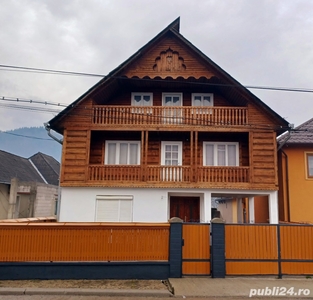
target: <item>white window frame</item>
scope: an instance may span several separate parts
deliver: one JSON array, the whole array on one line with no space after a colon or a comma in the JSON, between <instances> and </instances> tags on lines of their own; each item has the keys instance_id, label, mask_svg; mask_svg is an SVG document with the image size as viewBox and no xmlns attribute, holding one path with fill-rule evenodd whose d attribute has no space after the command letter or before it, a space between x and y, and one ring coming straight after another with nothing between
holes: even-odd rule
<instances>
[{"instance_id":1,"label":"white window frame","mask_svg":"<svg viewBox=\"0 0 313 300\"><path fill-rule=\"evenodd\" d=\"M165 97L168 96L174 96L176 95L180 97L180 104L176 106L182 106L183 102L183 93L180 93L170 92L168 93L162 93L162 106L165 106Z\"/></svg>"},{"instance_id":2,"label":"white window frame","mask_svg":"<svg viewBox=\"0 0 313 300\"><path fill-rule=\"evenodd\" d=\"M210 107L214 105L214 100L213 93L192 93L192 106L193 106L199 107L200 106L196 106L195 103L195 97L197 96L201 96L201 103L200 107L205 107ZM204 105L203 98L205 96L209 96L211 100L210 103L210 105L206 105L206 106Z\"/></svg>"},{"instance_id":3,"label":"white window frame","mask_svg":"<svg viewBox=\"0 0 313 300\"><path fill-rule=\"evenodd\" d=\"M306 168L307 172L306 173L306 177L307 179L311 179L312 181L313 177L313 172L311 175L310 170L310 161L309 157L313 157L313 152L305 152L305 156Z\"/></svg>"},{"instance_id":4,"label":"white window frame","mask_svg":"<svg viewBox=\"0 0 313 300\"><path fill-rule=\"evenodd\" d=\"M114 143L118 145L119 145L122 143L127 143L129 148L130 143L131 144L136 144L138 145L137 162L139 162L135 165L140 165L140 158L141 146L141 142L139 141L133 141L111 140L107 140L105 144L105 162L104 160L105 165L109 165L108 162L108 144L110 143ZM115 160L118 161L119 161L120 153L120 147L116 147L116 154ZM117 163L113 165L119 165L121 164ZM129 161L129 155L128 156L127 161ZM127 163L126 165L131 165ZM128 150L128 155L129 153L129 151Z\"/></svg>"},{"instance_id":5,"label":"white window frame","mask_svg":"<svg viewBox=\"0 0 313 300\"><path fill-rule=\"evenodd\" d=\"M98 195L96 196L95 215L95 221L98 222L132 222L133 220L133 196L131 195ZM107 221L98 218L101 217L98 215L99 203L101 201L114 201L118 208L116 212L116 216L115 216ZM128 212L128 216L127 220L121 220L122 215L121 214L121 208L123 204L124 201L129 201L130 209Z\"/></svg>"},{"instance_id":6,"label":"white window frame","mask_svg":"<svg viewBox=\"0 0 313 300\"><path fill-rule=\"evenodd\" d=\"M136 92L132 92L131 94L132 106L153 106L153 93L148 93ZM135 96L150 96L150 101L149 105L137 105L137 102L135 100Z\"/></svg>"},{"instance_id":7,"label":"white window frame","mask_svg":"<svg viewBox=\"0 0 313 300\"><path fill-rule=\"evenodd\" d=\"M228 148L227 146L230 145L235 145L236 149L235 160L236 158L235 166L239 166L239 143L237 142L203 142L203 165L206 166L211 166L213 165L207 165L206 158L206 145L213 145L213 162L214 162L213 166L218 166L218 145L222 145L226 146L226 152ZM229 166L228 163L228 152L226 155L226 163L225 167Z\"/></svg>"},{"instance_id":8,"label":"white window frame","mask_svg":"<svg viewBox=\"0 0 313 300\"><path fill-rule=\"evenodd\" d=\"M161 165L164 166L165 166L165 149L166 145L177 145L178 147L178 166L181 166L182 164L182 142L180 141L161 141Z\"/></svg>"}]
</instances>

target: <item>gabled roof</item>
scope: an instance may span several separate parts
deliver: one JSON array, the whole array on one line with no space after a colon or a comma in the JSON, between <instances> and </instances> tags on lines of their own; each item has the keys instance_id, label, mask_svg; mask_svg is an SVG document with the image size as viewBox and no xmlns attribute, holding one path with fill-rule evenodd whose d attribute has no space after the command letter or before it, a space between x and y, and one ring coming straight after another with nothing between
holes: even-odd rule
<instances>
[{"instance_id":1,"label":"gabled roof","mask_svg":"<svg viewBox=\"0 0 313 300\"><path fill-rule=\"evenodd\" d=\"M50 183L47 179L43 179L44 175L39 173L39 169L35 165L35 164L28 159L0 150L0 183L10 184L12 178L17 178L21 181L29 182ZM55 162L50 162L51 170L57 168ZM41 168L39 163L39 167L43 170L48 168L44 167ZM57 162L58 166L60 164ZM58 183L54 184L57 185Z\"/></svg>"},{"instance_id":2,"label":"gabled roof","mask_svg":"<svg viewBox=\"0 0 313 300\"><path fill-rule=\"evenodd\" d=\"M199 57L217 73L220 75L217 82L214 78L214 84L221 86L225 86L229 94L238 93L238 92L242 93L270 116L275 119L276 123L282 128L286 127L290 124L285 120L242 85L221 68L185 38L179 33L180 23L180 18L177 18L163 30L151 40L124 62L116 68L70 105L55 117L48 122L51 128L59 132L58 124L61 120L65 116L82 101L90 96L95 94L96 91L106 86L120 76L122 71L131 64L153 46L153 44L160 40L167 34L172 34L194 53ZM142 78L138 80L145 80L149 79L153 82L153 78ZM279 129L277 131L283 132L286 130Z\"/></svg>"},{"instance_id":3,"label":"gabled roof","mask_svg":"<svg viewBox=\"0 0 313 300\"><path fill-rule=\"evenodd\" d=\"M48 184L57 185L59 184L59 180L60 164L57 160L50 156L40 152L38 152L38 153L30 157L29 160L34 164L37 169L45 179L46 180Z\"/></svg>"},{"instance_id":4,"label":"gabled roof","mask_svg":"<svg viewBox=\"0 0 313 300\"><path fill-rule=\"evenodd\" d=\"M313 147L313 118L311 118L311 119L300 125L290 131L290 134L287 133L283 135L278 138L278 143L280 144L289 145L293 144L294 145L298 144L305 145L311 144Z\"/></svg>"}]
</instances>

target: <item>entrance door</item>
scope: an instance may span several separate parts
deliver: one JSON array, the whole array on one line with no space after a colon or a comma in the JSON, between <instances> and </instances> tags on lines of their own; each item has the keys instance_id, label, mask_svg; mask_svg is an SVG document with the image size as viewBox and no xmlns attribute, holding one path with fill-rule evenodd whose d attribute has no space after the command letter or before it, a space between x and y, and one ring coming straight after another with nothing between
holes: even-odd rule
<instances>
[{"instance_id":1,"label":"entrance door","mask_svg":"<svg viewBox=\"0 0 313 300\"><path fill-rule=\"evenodd\" d=\"M178 94L172 93L168 93L170 94L163 94L163 106L165 106L164 111L164 123L167 124L180 124L182 121L182 109L179 107L182 106L182 94L176 93Z\"/></svg>"},{"instance_id":2,"label":"entrance door","mask_svg":"<svg viewBox=\"0 0 313 300\"><path fill-rule=\"evenodd\" d=\"M178 217L180 218L185 222L200 222L200 198L198 197L177 197L171 196L170 199L170 218L174 217Z\"/></svg>"}]
</instances>

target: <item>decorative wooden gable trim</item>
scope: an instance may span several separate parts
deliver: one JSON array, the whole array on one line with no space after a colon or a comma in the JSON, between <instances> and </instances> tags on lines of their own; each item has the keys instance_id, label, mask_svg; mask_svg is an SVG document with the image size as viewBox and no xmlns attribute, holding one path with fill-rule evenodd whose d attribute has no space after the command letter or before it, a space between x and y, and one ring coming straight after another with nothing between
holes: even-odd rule
<instances>
[{"instance_id":1,"label":"decorative wooden gable trim","mask_svg":"<svg viewBox=\"0 0 313 300\"><path fill-rule=\"evenodd\" d=\"M153 66L153 70L157 72L170 72L168 73L174 72L185 71L186 69L186 65L184 64L184 60L180 55L179 57L179 52L175 51L174 51L170 48L169 48L165 51L161 51L159 56L155 59L155 65Z\"/></svg>"},{"instance_id":2,"label":"decorative wooden gable trim","mask_svg":"<svg viewBox=\"0 0 313 300\"><path fill-rule=\"evenodd\" d=\"M150 49L143 53L141 57L131 63L123 70L121 75L126 76L130 78L135 77L141 78L148 77L152 79L158 77L164 78L169 77L176 79L178 77L182 77L186 79L192 77L197 79L201 77L210 78L218 74L214 74L213 69L207 64L193 51L192 51L172 34L169 33L150 48Z\"/></svg>"}]
</instances>

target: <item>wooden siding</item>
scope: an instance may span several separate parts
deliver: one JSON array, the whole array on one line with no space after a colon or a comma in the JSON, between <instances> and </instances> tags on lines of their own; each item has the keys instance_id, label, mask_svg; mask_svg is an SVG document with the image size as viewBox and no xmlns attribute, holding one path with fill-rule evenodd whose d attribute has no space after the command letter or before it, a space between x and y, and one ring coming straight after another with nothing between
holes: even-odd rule
<instances>
[{"instance_id":1,"label":"wooden siding","mask_svg":"<svg viewBox=\"0 0 313 300\"><path fill-rule=\"evenodd\" d=\"M278 184L277 175L277 159L276 142L276 138L275 133L266 131L260 131L256 132L250 132L250 161L252 181L254 182L265 183L265 184L270 183Z\"/></svg>"},{"instance_id":2,"label":"wooden siding","mask_svg":"<svg viewBox=\"0 0 313 300\"><path fill-rule=\"evenodd\" d=\"M46 261L168 261L169 237L169 224L161 224L111 223L84 223L80 224L62 223L33 224L0 224L0 262Z\"/></svg>"},{"instance_id":3,"label":"wooden siding","mask_svg":"<svg viewBox=\"0 0 313 300\"><path fill-rule=\"evenodd\" d=\"M147 51L144 55L129 66L125 69L121 75L125 75L129 77L136 76L141 78L147 76L153 78L157 76L164 78L168 76L175 78L179 76L186 78L192 76L196 78L203 76L209 78L215 75L213 71L214 69L210 70L207 64L193 53L181 42L171 34L170 34L154 45L152 49ZM167 70L162 71L154 70L154 66L156 63L156 59L160 56L161 52L168 50L169 48L174 51L178 52L179 57L183 58L183 63L186 67L184 70L183 68L179 69L174 67Z\"/></svg>"},{"instance_id":4,"label":"wooden siding","mask_svg":"<svg viewBox=\"0 0 313 300\"><path fill-rule=\"evenodd\" d=\"M90 146L90 131L86 130L64 130L64 138L62 160L62 171L61 182L71 181L82 182L86 181L86 174L88 163L89 154Z\"/></svg>"}]
</instances>

